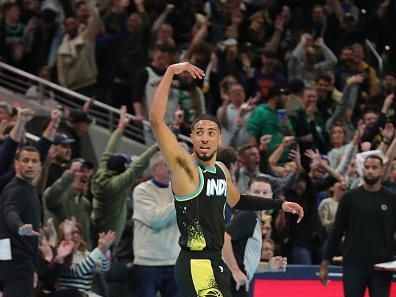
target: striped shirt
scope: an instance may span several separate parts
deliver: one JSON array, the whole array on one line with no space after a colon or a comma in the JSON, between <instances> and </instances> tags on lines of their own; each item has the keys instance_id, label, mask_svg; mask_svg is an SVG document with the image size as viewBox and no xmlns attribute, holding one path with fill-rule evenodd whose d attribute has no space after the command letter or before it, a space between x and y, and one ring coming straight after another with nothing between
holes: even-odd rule
<instances>
[{"instance_id":1,"label":"striped shirt","mask_svg":"<svg viewBox=\"0 0 396 297\"><path fill-rule=\"evenodd\" d=\"M73 259L72 264L69 268L62 271L60 276L59 283L59 288L62 289L74 288L84 292L88 292L92 291L92 283L93 275L94 271L100 271L102 272L110 270L110 262L109 258L104 255L100 250L96 248L91 252L87 251L83 252L78 251L73 254Z\"/></svg>"}]
</instances>

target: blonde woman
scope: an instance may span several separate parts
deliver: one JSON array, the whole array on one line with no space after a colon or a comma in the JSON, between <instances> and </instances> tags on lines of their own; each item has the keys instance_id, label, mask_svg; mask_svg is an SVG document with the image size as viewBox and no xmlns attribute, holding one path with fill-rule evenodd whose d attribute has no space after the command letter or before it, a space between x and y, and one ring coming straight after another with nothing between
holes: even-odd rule
<instances>
[{"instance_id":1,"label":"blonde woman","mask_svg":"<svg viewBox=\"0 0 396 297\"><path fill-rule=\"evenodd\" d=\"M92 281L94 271L108 271L110 268L109 249L115 239L115 232L111 231L100 233L97 247L91 252L87 250L85 241L82 237L82 229L80 225L71 221L65 220L59 227L59 241L68 240L72 241L75 246L71 255L65 259L65 264L66 268L61 273L59 281L59 289L67 289L74 288L85 293L90 297L99 296L92 291Z\"/></svg>"}]
</instances>

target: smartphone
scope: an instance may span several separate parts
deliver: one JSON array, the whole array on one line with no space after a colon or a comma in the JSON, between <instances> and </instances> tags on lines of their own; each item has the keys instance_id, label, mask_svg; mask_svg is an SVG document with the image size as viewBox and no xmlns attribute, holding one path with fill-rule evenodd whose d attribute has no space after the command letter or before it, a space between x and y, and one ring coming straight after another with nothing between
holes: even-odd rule
<instances>
[{"instance_id":1,"label":"smartphone","mask_svg":"<svg viewBox=\"0 0 396 297\"><path fill-rule=\"evenodd\" d=\"M297 142L293 142L290 146L290 151L293 151L291 150L296 151L298 150L298 146Z\"/></svg>"}]
</instances>

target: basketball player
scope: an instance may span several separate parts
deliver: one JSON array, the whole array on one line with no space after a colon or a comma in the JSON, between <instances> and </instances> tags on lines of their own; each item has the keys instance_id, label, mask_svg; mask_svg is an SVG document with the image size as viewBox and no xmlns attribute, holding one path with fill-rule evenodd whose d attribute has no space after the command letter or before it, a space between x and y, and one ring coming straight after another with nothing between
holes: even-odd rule
<instances>
[{"instance_id":1,"label":"basketball player","mask_svg":"<svg viewBox=\"0 0 396 297\"><path fill-rule=\"evenodd\" d=\"M222 163L215 161L217 150L222 140L221 127L218 121L214 116L206 114L199 115L192 124L191 138L194 152L191 156L184 148L179 145L175 136L166 124L164 118L167 107L169 89L174 75L187 71L194 78L202 79L204 72L199 68L188 63L178 63L168 67L154 95L149 115L150 123L156 139L161 150L164 154L171 172L172 187L174 194L178 226L181 234L179 241L181 249L175 268L176 281L182 295L187 297L198 296L219 296L230 297L229 286L229 274L221 257L221 252L224 240L224 210L227 201L230 206L242 210L258 210L276 208L281 208L286 212L298 213L298 222L303 218L303 208L296 203L265 199L258 197L240 194L231 180L230 173Z\"/></svg>"}]
</instances>

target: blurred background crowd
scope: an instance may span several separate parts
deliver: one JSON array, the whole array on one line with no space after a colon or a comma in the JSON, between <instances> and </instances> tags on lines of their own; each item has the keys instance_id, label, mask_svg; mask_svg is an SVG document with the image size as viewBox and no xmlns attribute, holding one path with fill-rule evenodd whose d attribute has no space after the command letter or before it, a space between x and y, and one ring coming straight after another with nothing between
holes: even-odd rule
<instances>
[{"instance_id":1,"label":"blurred background crowd","mask_svg":"<svg viewBox=\"0 0 396 297\"><path fill-rule=\"evenodd\" d=\"M345 191L360 186L364 156L377 153L387 165L382 183L396 192L396 140L395 136L396 86L396 0L375 1L363 0L134 0L25 0L9 1L1 0L0 61L121 110L119 124L108 141L98 165L81 157L81 141L89 132L92 120L89 114L91 100L80 110L54 109L40 139L35 145L41 153L42 169L34 184L42 201L44 223L40 240L41 260L39 264L37 292L41 296L62 292L67 296L75 296L77 290L89 295L113 296L113 291L145 296L143 283L147 278L163 280L160 272L148 275L147 267L172 268L178 255L176 218L169 182L169 171L148 126L144 125L155 89L169 65L181 61L188 61L206 71L205 79L196 82L188 75L181 75L172 82L166 119L176 133L188 136L192 122L198 114L207 112L217 116L222 126L223 144L217 156L229 168L241 193L246 193L253 178L264 176L272 185L273 198L297 202L305 208L305 218L297 225L296 218L279 211L264 211L261 216L263 242L262 260L267 261L275 255L287 256L289 264L320 264L327 237L332 227L338 203ZM6 102L0 102L0 188L4 188L15 174L12 163L18 147L27 142L23 132L34 115L30 109L16 108ZM135 160L118 150L126 124L141 127L147 150ZM367 45L368 39L384 61L383 67L377 63ZM38 92L33 85L26 95L34 99ZM226 222L230 220L233 212L226 210ZM133 115L131 121L126 112Z\"/></svg>"}]
</instances>

